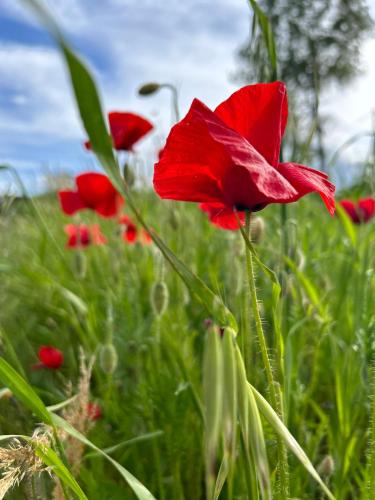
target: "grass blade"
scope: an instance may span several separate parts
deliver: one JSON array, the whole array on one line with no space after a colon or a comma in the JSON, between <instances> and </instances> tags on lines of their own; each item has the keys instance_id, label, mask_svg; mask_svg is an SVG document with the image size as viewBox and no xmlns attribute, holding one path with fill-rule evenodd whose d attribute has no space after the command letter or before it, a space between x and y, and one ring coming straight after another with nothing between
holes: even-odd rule
<instances>
[{"instance_id":1,"label":"grass blade","mask_svg":"<svg viewBox=\"0 0 375 500\"><path fill-rule=\"evenodd\" d=\"M273 409L265 399L252 385L248 383L249 393L251 391L255 398L258 408L268 422L274 430L283 440L296 457L321 487L324 492L330 500L334 500L335 498L322 480L304 451L292 435Z\"/></svg>"},{"instance_id":2,"label":"grass blade","mask_svg":"<svg viewBox=\"0 0 375 500\"><path fill-rule=\"evenodd\" d=\"M24 405L30 409L40 420L49 425L54 426L50 415L43 402L28 383L2 358L0 358L0 379Z\"/></svg>"},{"instance_id":3,"label":"grass blade","mask_svg":"<svg viewBox=\"0 0 375 500\"><path fill-rule=\"evenodd\" d=\"M139 500L155 500L154 496L149 491L141 482L126 469L115 460L89 440L82 434L70 425L67 421L55 414L51 414L51 418L56 426L62 429L70 435L80 441L88 447L91 448L107 459L118 471L133 491Z\"/></svg>"}]
</instances>

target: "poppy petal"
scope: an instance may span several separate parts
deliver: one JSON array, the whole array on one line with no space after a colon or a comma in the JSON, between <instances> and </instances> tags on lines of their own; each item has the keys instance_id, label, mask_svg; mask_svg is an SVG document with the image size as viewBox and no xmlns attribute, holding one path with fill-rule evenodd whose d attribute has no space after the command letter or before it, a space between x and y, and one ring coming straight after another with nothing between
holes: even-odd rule
<instances>
[{"instance_id":1,"label":"poppy petal","mask_svg":"<svg viewBox=\"0 0 375 500\"><path fill-rule=\"evenodd\" d=\"M370 197L371 198L366 198L359 200L358 204L358 208L360 213L361 219L363 222L367 222L375 216L375 199Z\"/></svg>"},{"instance_id":2,"label":"poppy petal","mask_svg":"<svg viewBox=\"0 0 375 500\"><path fill-rule=\"evenodd\" d=\"M48 346L41 346L39 350L38 355L40 361L44 367L52 369L59 369L62 364L64 360L64 356L62 352L54 347Z\"/></svg>"},{"instance_id":3,"label":"poppy petal","mask_svg":"<svg viewBox=\"0 0 375 500\"><path fill-rule=\"evenodd\" d=\"M62 211L67 215L74 215L76 212L85 208L85 205L80 196L78 192L70 190L62 190L58 192L60 204Z\"/></svg>"},{"instance_id":4,"label":"poppy petal","mask_svg":"<svg viewBox=\"0 0 375 500\"><path fill-rule=\"evenodd\" d=\"M68 248L80 248L87 247L91 241L89 229L86 225L82 224L78 225L78 226L73 224L69 224L64 227L65 234L66 232L68 239L66 246Z\"/></svg>"},{"instance_id":5,"label":"poppy petal","mask_svg":"<svg viewBox=\"0 0 375 500\"><path fill-rule=\"evenodd\" d=\"M149 131L153 129L153 125L146 119L136 114L127 112L115 112L115 111L108 114L111 133L113 140L114 146L116 150L124 150L128 151L132 149L133 145L146 135Z\"/></svg>"},{"instance_id":6,"label":"poppy petal","mask_svg":"<svg viewBox=\"0 0 375 500\"><path fill-rule=\"evenodd\" d=\"M247 139L252 145L267 161L272 166L277 167L279 159L281 140L284 134L288 115L288 108L286 88L285 84L281 82L274 82L272 83L250 85L244 87L233 94L215 109L215 114L221 118L225 124Z\"/></svg>"},{"instance_id":7,"label":"poppy petal","mask_svg":"<svg viewBox=\"0 0 375 500\"><path fill-rule=\"evenodd\" d=\"M335 211L335 199L334 201L335 186L328 180L328 176L324 173L299 164L291 163L280 163L278 169L278 170L290 183L294 187L298 194L292 201L296 201L303 196L312 192L316 192L320 195L330 214L333 215Z\"/></svg>"},{"instance_id":8,"label":"poppy petal","mask_svg":"<svg viewBox=\"0 0 375 500\"><path fill-rule=\"evenodd\" d=\"M117 192L106 175L98 173L89 172L77 176L76 181L80 198L82 199L87 208L91 208L104 217L112 217L118 214L119 207L123 204L123 200Z\"/></svg>"},{"instance_id":9,"label":"poppy petal","mask_svg":"<svg viewBox=\"0 0 375 500\"><path fill-rule=\"evenodd\" d=\"M231 160L229 166L222 170L220 182L225 204L231 207L235 207L240 211L246 209L256 211L270 203L291 201L297 193L292 185L273 167L267 161L248 141L221 121L219 117L196 99L193 104L195 113L205 124L213 140L224 149Z\"/></svg>"},{"instance_id":10,"label":"poppy petal","mask_svg":"<svg viewBox=\"0 0 375 500\"><path fill-rule=\"evenodd\" d=\"M155 165L153 182L155 190L161 198L198 202L221 202L223 196L218 183L222 171L230 165L230 159L221 145L216 143L212 138L205 123L195 111L196 100L194 101L186 117L174 126L169 135L160 160Z\"/></svg>"},{"instance_id":11,"label":"poppy petal","mask_svg":"<svg viewBox=\"0 0 375 500\"><path fill-rule=\"evenodd\" d=\"M107 243L107 239L103 234L101 231L100 227L98 224L94 224L90 226L90 233L93 245L102 245Z\"/></svg>"},{"instance_id":12,"label":"poppy petal","mask_svg":"<svg viewBox=\"0 0 375 500\"><path fill-rule=\"evenodd\" d=\"M245 212L237 212L237 214L230 208L226 206L221 204L217 204L201 203L199 206L202 211L206 212L208 216L211 223L223 229L230 230L238 230L239 226L238 219L240 220L240 224L243 225L245 224Z\"/></svg>"},{"instance_id":13,"label":"poppy petal","mask_svg":"<svg viewBox=\"0 0 375 500\"><path fill-rule=\"evenodd\" d=\"M341 199L340 204L343 208L348 216L349 216L353 223L358 224L360 223L360 220L355 203L350 200L342 200Z\"/></svg>"}]
</instances>

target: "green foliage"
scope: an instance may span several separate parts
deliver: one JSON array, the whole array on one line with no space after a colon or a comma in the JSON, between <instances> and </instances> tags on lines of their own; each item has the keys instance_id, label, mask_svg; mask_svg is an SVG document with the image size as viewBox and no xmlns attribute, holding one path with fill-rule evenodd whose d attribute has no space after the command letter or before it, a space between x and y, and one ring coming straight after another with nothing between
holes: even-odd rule
<instances>
[{"instance_id":1,"label":"green foliage","mask_svg":"<svg viewBox=\"0 0 375 500\"><path fill-rule=\"evenodd\" d=\"M0 359L0 377L6 389L0 393L0 429L3 434L30 434L40 420L52 426L57 449L37 450L45 462L57 468L56 475L81 498L113 499L135 494L139 499L284 498L289 495L288 468L290 473L290 497L315 498L323 492L331 498L364 498L373 474L373 420L368 431L373 378L375 287L372 257L375 243L371 225L356 229L346 217L330 219L311 196L289 210L296 231L286 254L281 251L278 207L268 207L264 214L269 229L257 252L244 231L232 234L211 227L194 205L161 203L149 190L130 191L120 173L109 138L96 86L87 68L72 51L56 25L36 0L28 0L54 37L67 64L81 117L96 155L109 176L127 200L126 210L153 236L152 246L126 245L119 236L116 221L99 221L96 216L82 212L77 220L100 223L109 243L77 252L64 249L63 225L70 220L61 214L53 198L24 202L25 211L8 206L1 216L3 243L0 248L0 323L3 340L1 350L8 363ZM88 356L102 353L93 367L89 401L100 404L103 416L86 428L67 411L81 395L73 390L83 385L79 360L82 347ZM64 362L60 370L35 369L37 349L43 344L55 346L64 352ZM252 0L273 71L276 67L276 50L269 21L256 2ZM242 271L245 267L242 237L245 243L253 311L249 318ZM333 458L331 477L319 475L316 468L328 456ZM163 305L149 302L162 278ZM263 304L258 303L252 260L262 271L257 281ZM278 277L286 262L291 272L282 289ZM160 273L160 252L171 266L164 273ZM292 451L289 467L284 444ZM270 394L272 407L262 394ZM46 483L47 498L52 486ZM278 484L283 473L285 485ZM120 485L118 473L126 481Z\"/></svg>"}]
</instances>

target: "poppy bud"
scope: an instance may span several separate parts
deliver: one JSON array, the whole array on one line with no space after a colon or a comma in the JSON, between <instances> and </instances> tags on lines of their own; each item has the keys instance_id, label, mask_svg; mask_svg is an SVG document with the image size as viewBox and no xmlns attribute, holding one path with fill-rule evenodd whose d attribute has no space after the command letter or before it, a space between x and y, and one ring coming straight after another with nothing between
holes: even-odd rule
<instances>
[{"instance_id":1,"label":"poppy bud","mask_svg":"<svg viewBox=\"0 0 375 500\"><path fill-rule=\"evenodd\" d=\"M256 244L258 244L261 240L264 234L265 228L265 223L263 218L258 216L257 217L253 217L250 224L250 231L251 241Z\"/></svg>"},{"instance_id":2,"label":"poppy bud","mask_svg":"<svg viewBox=\"0 0 375 500\"><path fill-rule=\"evenodd\" d=\"M116 370L118 363L118 357L117 352L115 346L111 343L107 343L109 344L102 345L99 352L99 363L101 368L104 373L108 374L112 374Z\"/></svg>"},{"instance_id":3,"label":"poppy bud","mask_svg":"<svg viewBox=\"0 0 375 500\"><path fill-rule=\"evenodd\" d=\"M129 187L133 187L135 183L135 176L133 171L130 166L126 163L125 162L123 169L123 176L125 181L128 186Z\"/></svg>"},{"instance_id":4,"label":"poppy bud","mask_svg":"<svg viewBox=\"0 0 375 500\"><path fill-rule=\"evenodd\" d=\"M0 390L0 399L10 399L13 395L13 394L9 388L4 388Z\"/></svg>"},{"instance_id":5,"label":"poppy bud","mask_svg":"<svg viewBox=\"0 0 375 500\"><path fill-rule=\"evenodd\" d=\"M167 286L164 281L158 281L153 284L151 291L151 305L155 315L161 317L164 313L168 305L169 299L169 294Z\"/></svg>"},{"instance_id":6,"label":"poppy bud","mask_svg":"<svg viewBox=\"0 0 375 500\"><path fill-rule=\"evenodd\" d=\"M151 95L159 90L161 85L157 83L153 82L149 82L141 86L138 90L138 94L142 96L146 96Z\"/></svg>"},{"instance_id":7,"label":"poppy bud","mask_svg":"<svg viewBox=\"0 0 375 500\"><path fill-rule=\"evenodd\" d=\"M74 268L75 274L78 279L84 279L86 275L87 269L87 263L86 256L81 252L77 252L74 257Z\"/></svg>"},{"instance_id":8,"label":"poppy bud","mask_svg":"<svg viewBox=\"0 0 375 500\"><path fill-rule=\"evenodd\" d=\"M333 459L331 455L326 455L320 463L317 468L318 473L323 476L326 477L330 477L333 473L335 468L335 464Z\"/></svg>"}]
</instances>

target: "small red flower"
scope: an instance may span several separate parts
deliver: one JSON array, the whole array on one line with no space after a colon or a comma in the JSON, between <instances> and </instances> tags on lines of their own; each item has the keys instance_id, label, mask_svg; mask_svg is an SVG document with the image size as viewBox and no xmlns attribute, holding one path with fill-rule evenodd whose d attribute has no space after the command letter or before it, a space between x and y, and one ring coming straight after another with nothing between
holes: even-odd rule
<instances>
[{"instance_id":1,"label":"small red flower","mask_svg":"<svg viewBox=\"0 0 375 500\"><path fill-rule=\"evenodd\" d=\"M152 238L149 232L144 229L143 228L141 239L142 237L142 242L144 245L148 245L152 243Z\"/></svg>"},{"instance_id":2,"label":"small red flower","mask_svg":"<svg viewBox=\"0 0 375 500\"><path fill-rule=\"evenodd\" d=\"M76 180L77 190L62 190L58 192L61 208L66 215L73 215L78 211L84 209L91 209L103 217L111 217L116 216L124 201L120 194L116 190L106 175L99 173L90 172L77 175Z\"/></svg>"},{"instance_id":3,"label":"small red flower","mask_svg":"<svg viewBox=\"0 0 375 500\"><path fill-rule=\"evenodd\" d=\"M120 217L119 222L121 225L125 226L122 234L123 240L130 244L134 244L136 242L138 235L138 231L136 226L128 216L125 215Z\"/></svg>"},{"instance_id":4,"label":"small red flower","mask_svg":"<svg viewBox=\"0 0 375 500\"><path fill-rule=\"evenodd\" d=\"M64 360L64 356L62 352L54 347L48 346L43 346L39 348L38 356L41 364L34 366L39 368L58 369L60 368Z\"/></svg>"},{"instance_id":5,"label":"small red flower","mask_svg":"<svg viewBox=\"0 0 375 500\"><path fill-rule=\"evenodd\" d=\"M153 129L153 125L146 119L136 114L128 112L117 112L113 111L108 114L109 124L114 147L117 150L132 151L133 145ZM84 144L87 150L91 150L91 144L87 140Z\"/></svg>"},{"instance_id":6,"label":"small red flower","mask_svg":"<svg viewBox=\"0 0 375 500\"><path fill-rule=\"evenodd\" d=\"M85 248L91 244L96 245L101 245L106 243L107 241L106 237L102 234L100 228L98 224L94 224L90 226L83 224L77 225L69 224L64 227L65 232L68 236L68 240L66 244L66 248Z\"/></svg>"},{"instance_id":7,"label":"small red flower","mask_svg":"<svg viewBox=\"0 0 375 500\"><path fill-rule=\"evenodd\" d=\"M186 117L172 128L162 155L155 167L154 176L154 188L160 197L184 201L219 204L230 209L257 211L262 209L271 203L291 203L311 192L319 193L330 213L334 214L334 185L330 183L326 174L298 164L290 163L279 163L280 146L286 125L288 112L286 88L283 82L249 85L236 92L220 105L213 112L201 102L195 98Z\"/></svg>"},{"instance_id":8,"label":"small red flower","mask_svg":"<svg viewBox=\"0 0 375 500\"><path fill-rule=\"evenodd\" d=\"M361 199L356 203L350 200L341 200L340 204L351 219L354 224L366 223L372 219L375 215L375 199L371 197Z\"/></svg>"},{"instance_id":9,"label":"small red flower","mask_svg":"<svg viewBox=\"0 0 375 500\"><path fill-rule=\"evenodd\" d=\"M90 420L94 421L98 420L102 418L102 412L101 408L98 404L91 402L90 401L87 405L87 415Z\"/></svg>"},{"instance_id":10,"label":"small red flower","mask_svg":"<svg viewBox=\"0 0 375 500\"><path fill-rule=\"evenodd\" d=\"M199 205L202 210L208 214L209 219L211 223L223 229L230 230L235 230L239 229L238 218L241 225L245 224L245 212L237 212L237 217L235 212L230 208L222 204L216 203L202 203Z\"/></svg>"}]
</instances>

